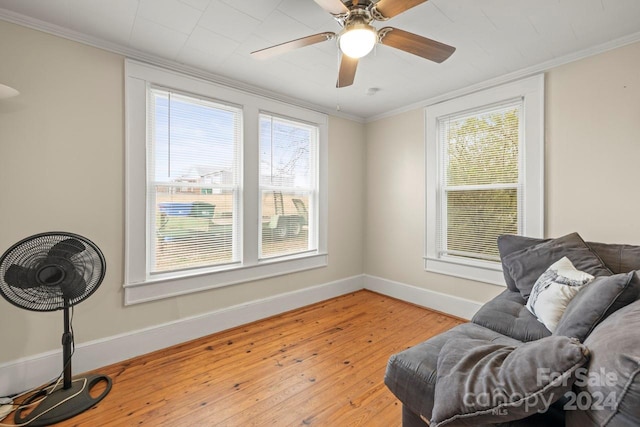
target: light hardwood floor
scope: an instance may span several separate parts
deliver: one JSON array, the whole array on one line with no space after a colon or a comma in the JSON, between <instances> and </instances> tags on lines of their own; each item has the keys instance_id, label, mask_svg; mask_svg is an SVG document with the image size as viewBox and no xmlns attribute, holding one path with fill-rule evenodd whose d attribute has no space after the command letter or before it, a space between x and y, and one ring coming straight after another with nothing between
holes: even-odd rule
<instances>
[{"instance_id":1,"label":"light hardwood floor","mask_svg":"<svg viewBox=\"0 0 640 427\"><path fill-rule=\"evenodd\" d=\"M463 322L457 319L368 291L360 291L343 296L106 367L96 371L111 376L114 386L109 395L96 407L56 426L130 426L137 425L160 426L397 426L401 424L401 404L385 386L383 380L387 360L389 356Z\"/></svg>"}]
</instances>

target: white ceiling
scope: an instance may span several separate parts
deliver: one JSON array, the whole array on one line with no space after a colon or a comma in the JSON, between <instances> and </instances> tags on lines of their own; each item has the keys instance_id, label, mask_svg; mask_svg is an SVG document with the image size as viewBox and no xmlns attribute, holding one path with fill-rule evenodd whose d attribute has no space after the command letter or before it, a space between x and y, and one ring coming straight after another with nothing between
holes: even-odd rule
<instances>
[{"instance_id":1,"label":"white ceiling","mask_svg":"<svg viewBox=\"0 0 640 427\"><path fill-rule=\"evenodd\" d=\"M543 69L546 65L559 63L634 41L640 40L640 0L430 0L384 23L375 23L376 27L393 26L455 46L457 50L446 62L437 64L386 46L379 46L360 62L353 87L335 89L339 58L335 40L307 47L264 61L253 59L249 52L293 39L325 31L339 32L340 26L312 0L0 0L0 18L46 30L134 56L139 53L141 58L169 60L322 107L326 111L335 111L338 105L343 113L364 118L370 118L502 76ZM374 95L367 94L370 88L378 89Z\"/></svg>"}]
</instances>

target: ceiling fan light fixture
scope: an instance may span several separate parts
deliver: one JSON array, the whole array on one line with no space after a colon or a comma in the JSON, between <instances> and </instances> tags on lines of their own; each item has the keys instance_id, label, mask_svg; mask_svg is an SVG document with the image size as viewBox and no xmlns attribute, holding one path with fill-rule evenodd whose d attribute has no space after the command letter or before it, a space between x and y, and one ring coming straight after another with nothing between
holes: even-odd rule
<instances>
[{"instance_id":1,"label":"ceiling fan light fixture","mask_svg":"<svg viewBox=\"0 0 640 427\"><path fill-rule=\"evenodd\" d=\"M352 86L358 65L359 59L369 54L376 44L381 44L439 63L444 61L455 51L455 47L409 32L393 27L386 27L378 29L370 24L374 21L385 21L428 1L422 0L314 0L320 7L333 16L342 29L339 33L327 32L316 34L282 43L252 52L251 55L256 58L267 58L296 49L330 40L336 40L340 52L337 88Z\"/></svg>"},{"instance_id":2,"label":"ceiling fan light fixture","mask_svg":"<svg viewBox=\"0 0 640 427\"><path fill-rule=\"evenodd\" d=\"M340 36L338 41L340 50L346 55L353 58L361 58L368 54L373 48L377 42L378 38L376 29L370 25L365 23L357 23L348 27Z\"/></svg>"}]
</instances>

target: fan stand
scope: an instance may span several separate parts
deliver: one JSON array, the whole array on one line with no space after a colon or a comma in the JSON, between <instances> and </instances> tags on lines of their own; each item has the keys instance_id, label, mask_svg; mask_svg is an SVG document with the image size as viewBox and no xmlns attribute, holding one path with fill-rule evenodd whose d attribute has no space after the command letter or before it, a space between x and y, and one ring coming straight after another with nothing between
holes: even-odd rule
<instances>
[{"instance_id":1,"label":"fan stand","mask_svg":"<svg viewBox=\"0 0 640 427\"><path fill-rule=\"evenodd\" d=\"M73 337L70 326L70 320L69 305L65 303L64 312L64 332L62 336L64 373L63 384L55 386L52 391L42 390L26 399L15 413L14 420L15 424L27 424L34 427L51 425L73 417L91 408L103 399L110 392L112 385L112 379L105 375L91 375L72 379L71 372L71 361ZM91 395L92 388L101 382L105 382L105 390L99 395L95 397ZM43 399L32 411L28 404ZM23 412L29 412L23 417Z\"/></svg>"}]
</instances>

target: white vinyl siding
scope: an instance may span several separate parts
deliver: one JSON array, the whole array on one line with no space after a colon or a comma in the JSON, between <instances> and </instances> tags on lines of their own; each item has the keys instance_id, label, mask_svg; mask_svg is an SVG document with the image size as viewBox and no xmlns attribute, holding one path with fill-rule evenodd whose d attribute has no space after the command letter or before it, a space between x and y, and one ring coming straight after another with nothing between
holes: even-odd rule
<instances>
[{"instance_id":1,"label":"white vinyl siding","mask_svg":"<svg viewBox=\"0 0 640 427\"><path fill-rule=\"evenodd\" d=\"M496 238L502 234L516 234L542 238L544 214L543 155L543 99L544 79L541 75L426 107L426 209L425 270L497 284L504 284Z\"/></svg>"}]
</instances>

